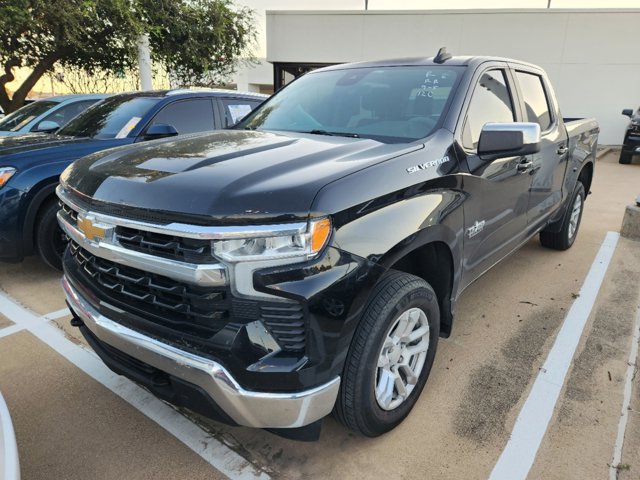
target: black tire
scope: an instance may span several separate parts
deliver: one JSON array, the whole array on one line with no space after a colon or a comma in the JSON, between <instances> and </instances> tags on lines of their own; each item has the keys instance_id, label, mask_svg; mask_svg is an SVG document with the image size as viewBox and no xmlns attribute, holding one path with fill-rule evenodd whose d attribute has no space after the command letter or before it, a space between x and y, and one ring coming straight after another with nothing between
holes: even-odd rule
<instances>
[{"instance_id":1,"label":"black tire","mask_svg":"<svg viewBox=\"0 0 640 480\"><path fill-rule=\"evenodd\" d=\"M56 216L59 206L57 201L50 201L42 207L36 220L35 233L35 238L36 248L39 254L46 264L55 269L62 270L62 256L67 244L67 240L58 223Z\"/></svg>"},{"instance_id":2,"label":"black tire","mask_svg":"<svg viewBox=\"0 0 640 480\"><path fill-rule=\"evenodd\" d=\"M621 164L630 164L632 160L632 156L633 156L631 153L623 152L620 153L619 162Z\"/></svg>"},{"instance_id":3,"label":"black tire","mask_svg":"<svg viewBox=\"0 0 640 480\"><path fill-rule=\"evenodd\" d=\"M378 436L396 427L410 412L417 400L427 380L435 357L440 327L440 313L436 295L429 284L416 276L400 272L390 271L382 277L374 289L355 332L345 364L339 393L334 412L335 417L347 427L366 436L373 437ZM390 330L403 313L416 308L422 310L426 317L429 326L428 345L423 365L414 385L406 397L396 408L390 409L381 408L376 397L376 383L379 377L378 360ZM397 393L395 385L392 392ZM427 340L425 331L423 340Z\"/></svg>"},{"instance_id":4,"label":"black tire","mask_svg":"<svg viewBox=\"0 0 640 480\"><path fill-rule=\"evenodd\" d=\"M545 247L557 250L566 250L572 246L577 236L584 208L585 190L582 183L578 181L571 198L567 205L568 210L565 214L562 226L559 232L540 231L540 242ZM577 218L576 224L572 226L572 214L576 206L577 198L580 198L580 209Z\"/></svg>"}]
</instances>

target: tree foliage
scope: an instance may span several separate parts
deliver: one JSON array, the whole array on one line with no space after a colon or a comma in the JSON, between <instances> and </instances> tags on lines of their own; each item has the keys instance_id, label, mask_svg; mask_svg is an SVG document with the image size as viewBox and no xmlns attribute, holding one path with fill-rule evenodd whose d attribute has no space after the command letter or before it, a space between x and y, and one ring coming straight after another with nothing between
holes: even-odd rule
<instances>
[{"instance_id":1,"label":"tree foliage","mask_svg":"<svg viewBox=\"0 0 640 480\"><path fill-rule=\"evenodd\" d=\"M149 33L153 61L161 64L178 83L202 85L218 82L233 72L242 57L252 58L250 50L255 39L253 11L245 7L239 9L229 0L3 0L0 4L0 106L7 112L19 107L40 78L55 67L79 70L90 74L96 71L116 75L134 68L137 61L136 40L141 33ZM29 67L32 72L9 98L6 84L14 80L13 69L20 66Z\"/></svg>"}]
</instances>

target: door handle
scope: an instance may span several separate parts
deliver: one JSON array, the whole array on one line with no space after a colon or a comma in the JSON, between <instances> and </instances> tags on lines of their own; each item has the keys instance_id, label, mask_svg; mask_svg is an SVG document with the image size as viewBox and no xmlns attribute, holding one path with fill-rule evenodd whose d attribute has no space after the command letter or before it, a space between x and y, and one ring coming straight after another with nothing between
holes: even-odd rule
<instances>
[{"instance_id":1,"label":"door handle","mask_svg":"<svg viewBox=\"0 0 640 480\"><path fill-rule=\"evenodd\" d=\"M556 152L558 155L562 155L566 153L568 151L568 147L564 145L558 148Z\"/></svg>"},{"instance_id":2,"label":"door handle","mask_svg":"<svg viewBox=\"0 0 640 480\"><path fill-rule=\"evenodd\" d=\"M532 167L533 163L534 162L529 161L525 161L520 163L517 165L517 171L521 173L525 172L530 168Z\"/></svg>"}]
</instances>

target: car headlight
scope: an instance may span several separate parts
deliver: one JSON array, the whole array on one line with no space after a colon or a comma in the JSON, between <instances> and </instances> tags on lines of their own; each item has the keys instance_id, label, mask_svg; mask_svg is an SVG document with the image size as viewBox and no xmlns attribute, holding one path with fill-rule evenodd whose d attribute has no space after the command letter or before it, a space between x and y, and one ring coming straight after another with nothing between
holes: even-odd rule
<instances>
[{"instance_id":1,"label":"car headlight","mask_svg":"<svg viewBox=\"0 0 640 480\"><path fill-rule=\"evenodd\" d=\"M0 167L0 187L1 189L16 172L16 169L12 167Z\"/></svg>"},{"instance_id":2,"label":"car headlight","mask_svg":"<svg viewBox=\"0 0 640 480\"><path fill-rule=\"evenodd\" d=\"M331 230L331 221L327 218L309 221L309 226L305 232L283 235L276 232L266 232L264 236L224 240L213 240L213 253L220 259L230 262L275 260L289 258L304 260L312 258L318 254L326 244L330 236Z\"/></svg>"}]
</instances>

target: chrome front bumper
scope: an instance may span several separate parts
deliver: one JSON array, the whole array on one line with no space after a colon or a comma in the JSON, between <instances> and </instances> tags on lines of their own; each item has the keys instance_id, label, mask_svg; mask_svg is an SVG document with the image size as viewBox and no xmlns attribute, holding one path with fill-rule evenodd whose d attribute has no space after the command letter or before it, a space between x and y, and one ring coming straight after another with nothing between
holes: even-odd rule
<instances>
[{"instance_id":1,"label":"chrome front bumper","mask_svg":"<svg viewBox=\"0 0 640 480\"><path fill-rule=\"evenodd\" d=\"M274 393L249 391L240 386L227 370L217 362L179 349L141 334L107 318L81 297L67 279L63 276L62 285L70 306L77 316L81 318L87 327L98 339L128 355L167 373L198 386L204 390L221 409L239 425L258 428L295 428L304 426L322 418L331 412L337 397L340 381L339 376L324 385L305 391L290 393Z\"/></svg>"}]
</instances>

